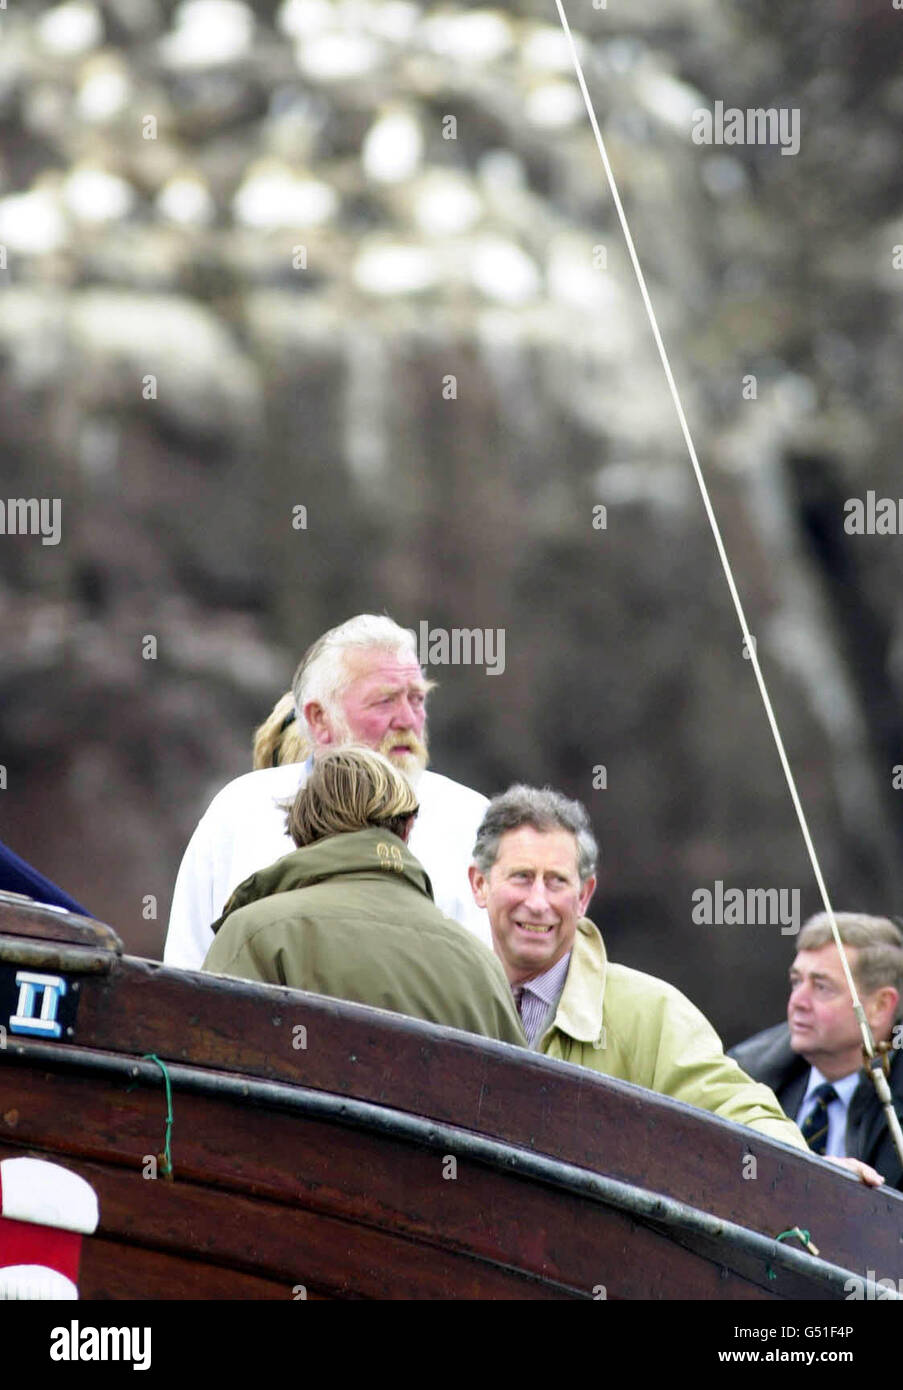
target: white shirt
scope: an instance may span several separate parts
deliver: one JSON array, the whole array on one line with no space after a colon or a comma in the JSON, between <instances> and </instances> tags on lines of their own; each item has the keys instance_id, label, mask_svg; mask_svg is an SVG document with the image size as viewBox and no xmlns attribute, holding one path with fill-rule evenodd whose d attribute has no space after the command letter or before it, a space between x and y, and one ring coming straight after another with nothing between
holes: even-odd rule
<instances>
[{"instance_id":1,"label":"white shirt","mask_svg":"<svg viewBox=\"0 0 903 1390\"><path fill-rule=\"evenodd\" d=\"M254 771L232 781L215 796L189 841L177 877L164 953L165 964L199 971L214 938L210 925L219 917L230 894L244 879L297 848L285 829L285 812L277 803L291 800L308 775L304 763ZM475 905L467 877L475 836L489 801L486 797L439 774L423 771L415 789L420 806L408 846L429 875L438 909L470 930L491 949L491 936L486 912Z\"/></svg>"},{"instance_id":2,"label":"white shirt","mask_svg":"<svg viewBox=\"0 0 903 1390\"><path fill-rule=\"evenodd\" d=\"M858 1070L830 1083L837 1093L838 1098L827 1105L828 1129L826 1139L825 1156L846 1156L846 1129L849 1104L861 1078ZM811 1066L808 1085L796 1118L800 1127L815 1104L811 1097L816 1088L827 1080L816 1067Z\"/></svg>"}]
</instances>

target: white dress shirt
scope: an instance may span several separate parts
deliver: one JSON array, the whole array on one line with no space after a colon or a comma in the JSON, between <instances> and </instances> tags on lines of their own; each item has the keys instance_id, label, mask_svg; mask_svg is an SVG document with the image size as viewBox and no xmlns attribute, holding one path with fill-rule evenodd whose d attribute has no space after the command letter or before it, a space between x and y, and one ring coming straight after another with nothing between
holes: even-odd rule
<instances>
[{"instance_id":1,"label":"white dress shirt","mask_svg":"<svg viewBox=\"0 0 903 1390\"><path fill-rule=\"evenodd\" d=\"M846 1156L846 1129L849 1104L861 1078L859 1070L831 1083L837 1093L838 1098L827 1105L828 1131L826 1139L825 1156ZM815 1066L811 1066L807 1089L796 1117L797 1124L801 1126L815 1105L812 1095L816 1088L827 1080Z\"/></svg>"},{"instance_id":2,"label":"white dress shirt","mask_svg":"<svg viewBox=\"0 0 903 1390\"><path fill-rule=\"evenodd\" d=\"M164 953L165 964L199 971L214 938L211 925L221 914L229 895L244 879L297 848L285 829L285 812L277 803L291 800L307 775L306 764L292 764L255 771L233 780L215 796L188 843L177 877ZM424 771L415 787L420 806L408 846L430 877L437 906L492 948L487 913L476 906L469 885L467 872L475 839L488 802L486 797L439 774Z\"/></svg>"}]
</instances>

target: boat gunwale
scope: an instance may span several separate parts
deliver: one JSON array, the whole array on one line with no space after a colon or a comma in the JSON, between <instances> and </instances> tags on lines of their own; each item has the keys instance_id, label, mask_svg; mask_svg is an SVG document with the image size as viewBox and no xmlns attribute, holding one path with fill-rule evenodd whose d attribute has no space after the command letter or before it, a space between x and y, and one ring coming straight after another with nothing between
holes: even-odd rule
<instances>
[{"instance_id":1,"label":"boat gunwale","mask_svg":"<svg viewBox=\"0 0 903 1390\"><path fill-rule=\"evenodd\" d=\"M765 1283L737 1269L732 1272L767 1289L773 1266L818 1284L836 1298L847 1295L851 1278L864 1285L866 1297L878 1298L877 1284L860 1274L671 1197L580 1166L450 1124L356 1098L288 1083L168 1061L166 1067L173 1090L287 1110L315 1120L384 1136L396 1141L449 1153L519 1179L530 1181L615 1209L672 1237L678 1231L685 1246L687 1239L702 1242L726 1253L732 1248L765 1265ZM121 1076L159 1091L161 1078L159 1064L131 1055L75 1046L19 1041L4 1050L8 1060L58 1069ZM903 1299L881 1286L881 1298ZM730 1261L707 1257L730 1268Z\"/></svg>"},{"instance_id":2,"label":"boat gunwale","mask_svg":"<svg viewBox=\"0 0 903 1390\"><path fill-rule=\"evenodd\" d=\"M771 1241L777 1227L810 1226L818 1244L839 1256L838 1270L877 1260L896 1268L903 1228L896 1190L866 1188L845 1171L771 1136L638 1085L501 1042L368 1005L290 988L183 969L110 950L107 973L85 972L80 989L79 1042L43 1043L50 1063L74 1046L121 1059L156 1054L170 1066L273 1086L343 1097L343 1102L374 1106L496 1141L506 1152L539 1153L582 1171L619 1174L613 1180L685 1205ZM25 944L39 935L43 918L66 918L62 912L26 913L0 897L0 928ZM319 1030L315 1048L294 1042L295 1023ZM0 1039L0 1060L13 1054L27 1044L18 1036ZM740 1162L757 1162L759 1183L739 1183ZM96 936L70 948L70 956L87 959L98 943ZM856 1229L878 1233L867 1249ZM701 1167L685 1157L692 1153L706 1159ZM628 1149L618 1135L631 1136Z\"/></svg>"}]
</instances>

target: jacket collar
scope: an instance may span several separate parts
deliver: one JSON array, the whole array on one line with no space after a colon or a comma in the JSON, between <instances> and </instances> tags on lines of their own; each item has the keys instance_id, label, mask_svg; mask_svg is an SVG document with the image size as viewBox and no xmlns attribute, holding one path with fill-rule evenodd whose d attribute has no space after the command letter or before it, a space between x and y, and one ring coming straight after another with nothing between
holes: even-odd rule
<instances>
[{"instance_id":1,"label":"jacket collar","mask_svg":"<svg viewBox=\"0 0 903 1390\"><path fill-rule=\"evenodd\" d=\"M607 956L600 930L587 918L582 918L577 924L568 973L552 1026L576 1041L584 1043L596 1042L602 1035L604 996L607 972Z\"/></svg>"},{"instance_id":2,"label":"jacket collar","mask_svg":"<svg viewBox=\"0 0 903 1390\"><path fill-rule=\"evenodd\" d=\"M362 875L404 880L415 890L432 899L433 891L428 875L400 838L387 831L373 828L330 837L294 851L248 877L232 893L220 917L211 928L217 932L229 914L249 904L277 893L301 889L339 876Z\"/></svg>"}]
</instances>

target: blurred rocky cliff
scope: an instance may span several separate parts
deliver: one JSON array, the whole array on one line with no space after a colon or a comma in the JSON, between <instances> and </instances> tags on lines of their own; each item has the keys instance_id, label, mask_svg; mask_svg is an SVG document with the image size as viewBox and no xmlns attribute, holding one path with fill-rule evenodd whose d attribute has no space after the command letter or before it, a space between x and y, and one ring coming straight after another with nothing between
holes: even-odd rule
<instances>
[{"instance_id":1,"label":"blurred rocky cliff","mask_svg":"<svg viewBox=\"0 0 903 1390\"><path fill-rule=\"evenodd\" d=\"M442 667L432 709L433 766L490 794L515 778L557 784L589 804L603 847L603 884L593 911L616 957L683 986L732 1040L778 1015L792 943L778 928L693 925L690 893L711 884L801 889L804 913L819 906L810 869L553 4L533 0L505 10L387 0L296 0L251 6L240 0L72 0L55 7L19 0L0 13L0 406L4 429L3 498L61 498L61 543L0 535L1 837L121 931L130 949L159 955L175 871L189 833L214 790L250 767L249 738L313 636L356 611L388 611L406 625L505 629L505 672ZM902 14L872 0L805 6L684 0L565 6L835 906L902 912L903 791L893 790L893 765L903 762L900 537L845 532L846 498L899 495L900 334L903 309ZM715 107L797 109L800 146L694 143L694 112Z\"/></svg>"}]
</instances>

